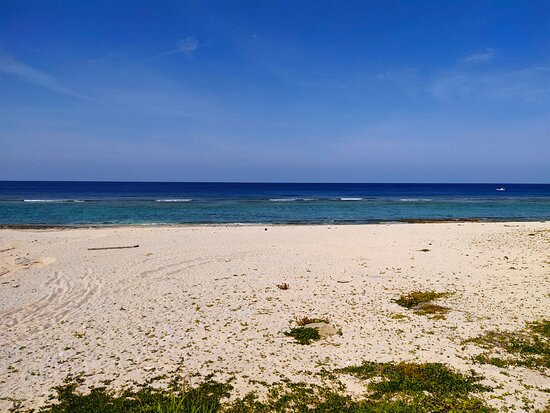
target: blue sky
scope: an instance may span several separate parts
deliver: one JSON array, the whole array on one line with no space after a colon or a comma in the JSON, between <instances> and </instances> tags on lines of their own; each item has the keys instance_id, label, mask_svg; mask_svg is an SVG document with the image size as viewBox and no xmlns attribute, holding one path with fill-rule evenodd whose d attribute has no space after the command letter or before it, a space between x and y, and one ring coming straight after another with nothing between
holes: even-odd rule
<instances>
[{"instance_id":1,"label":"blue sky","mask_svg":"<svg viewBox=\"0 0 550 413\"><path fill-rule=\"evenodd\" d=\"M218 1L47 1L4 0L0 2L0 179L47 180L258 181L348 182L550 182L550 2L546 1Z\"/></svg>"}]
</instances>

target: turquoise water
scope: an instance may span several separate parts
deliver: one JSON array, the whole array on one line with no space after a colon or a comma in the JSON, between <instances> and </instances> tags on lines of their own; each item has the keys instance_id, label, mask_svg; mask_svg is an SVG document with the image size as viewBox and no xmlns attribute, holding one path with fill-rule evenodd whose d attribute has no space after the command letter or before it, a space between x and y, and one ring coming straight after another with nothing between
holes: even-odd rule
<instances>
[{"instance_id":1,"label":"turquoise water","mask_svg":"<svg viewBox=\"0 0 550 413\"><path fill-rule=\"evenodd\" d=\"M212 223L363 223L408 220L470 219L499 220L550 220L550 185L496 184L261 184L209 183L128 183L106 182L7 182L0 182L0 225L16 226L23 225L106 225Z\"/></svg>"}]
</instances>

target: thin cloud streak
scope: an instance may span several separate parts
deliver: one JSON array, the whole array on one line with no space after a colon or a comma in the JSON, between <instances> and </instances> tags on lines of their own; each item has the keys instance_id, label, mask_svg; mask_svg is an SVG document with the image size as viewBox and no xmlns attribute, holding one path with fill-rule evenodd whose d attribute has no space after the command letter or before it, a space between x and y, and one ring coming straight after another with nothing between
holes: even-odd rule
<instances>
[{"instance_id":1,"label":"thin cloud streak","mask_svg":"<svg viewBox=\"0 0 550 413\"><path fill-rule=\"evenodd\" d=\"M429 91L436 99L444 101L475 99L500 100L509 100L527 103L543 103L548 101L550 97L550 66L536 66L522 69L487 73L477 73L455 72L439 77L429 86Z\"/></svg>"},{"instance_id":2,"label":"thin cloud streak","mask_svg":"<svg viewBox=\"0 0 550 413\"><path fill-rule=\"evenodd\" d=\"M44 88L54 92L86 100L94 100L62 85L52 76L46 73L32 67L8 55L0 55L0 72L9 75L14 76L24 81Z\"/></svg>"},{"instance_id":3,"label":"thin cloud streak","mask_svg":"<svg viewBox=\"0 0 550 413\"><path fill-rule=\"evenodd\" d=\"M491 48L487 48L482 50L475 53L468 55L460 61L465 64L472 64L470 65L485 63L490 61L494 59L496 55L496 49Z\"/></svg>"},{"instance_id":4,"label":"thin cloud streak","mask_svg":"<svg viewBox=\"0 0 550 413\"><path fill-rule=\"evenodd\" d=\"M194 57L194 52L198 49L202 47L207 46L210 42L202 44L199 43L198 39L194 36L187 36L187 37L178 41L175 49L165 52L150 58L145 61L149 61L170 55L177 54L184 54L188 59L192 60Z\"/></svg>"}]
</instances>

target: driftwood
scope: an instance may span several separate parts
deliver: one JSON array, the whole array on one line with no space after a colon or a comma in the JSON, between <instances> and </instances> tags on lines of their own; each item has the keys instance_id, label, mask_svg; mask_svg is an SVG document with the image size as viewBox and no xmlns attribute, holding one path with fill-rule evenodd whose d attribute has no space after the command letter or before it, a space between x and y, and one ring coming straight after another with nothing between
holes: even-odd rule
<instances>
[{"instance_id":1,"label":"driftwood","mask_svg":"<svg viewBox=\"0 0 550 413\"><path fill-rule=\"evenodd\" d=\"M89 251L102 250L121 249L139 248L139 245L133 245L131 246L114 246L104 247L88 248Z\"/></svg>"},{"instance_id":2,"label":"driftwood","mask_svg":"<svg viewBox=\"0 0 550 413\"><path fill-rule=\"evenodd\" d=\"M8 248L0 250L0 253L6 252L12 250L16 249L14 248L16 247L10 247L12 248Z\"/></svg>"}]
</instances>

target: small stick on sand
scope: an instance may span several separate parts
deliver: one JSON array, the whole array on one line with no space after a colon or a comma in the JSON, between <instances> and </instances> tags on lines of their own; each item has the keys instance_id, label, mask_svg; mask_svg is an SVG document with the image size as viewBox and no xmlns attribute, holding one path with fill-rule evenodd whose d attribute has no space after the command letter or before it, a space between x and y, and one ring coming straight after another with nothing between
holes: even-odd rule
<instances>
[{"instance_id":1,"label":"small stick on sand","mask_svg":"<svg viewBox=\"0 0 550 413\"><path fill-rule=\"evenodd\" d=\"M130 246L116 246L104 247L88 248L89 251L96 250L103 250L120 249L124 249L137 248L140 246L138 245L134 245Z\"/></svg>"},{"instance_id":2,"label":"small stick on sand","mask_svg":"<svg viewBox=\"0 0 550 413\"><path fill-rule=\"evenodd\" d=\"M6 252L12 250L16 249L14 248L16 247L10 247L12 248L8 248L0 250L0 253Z\"/></svg>"}]
</instances>

